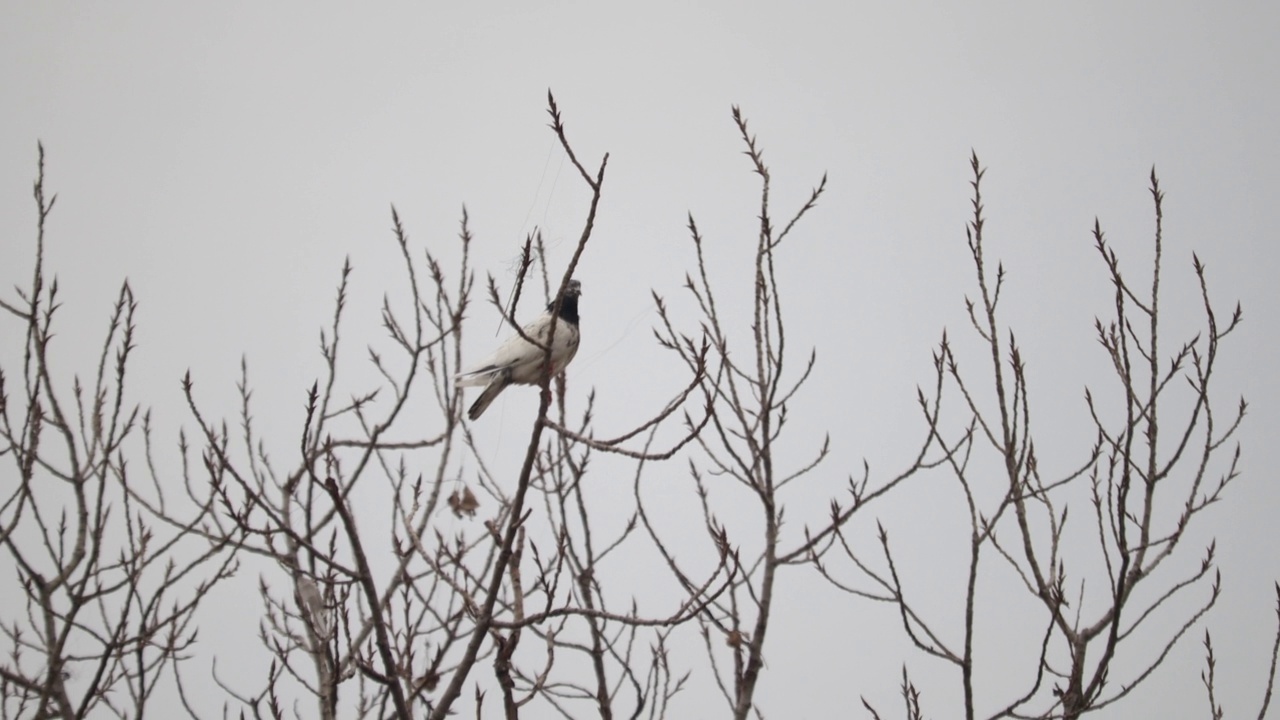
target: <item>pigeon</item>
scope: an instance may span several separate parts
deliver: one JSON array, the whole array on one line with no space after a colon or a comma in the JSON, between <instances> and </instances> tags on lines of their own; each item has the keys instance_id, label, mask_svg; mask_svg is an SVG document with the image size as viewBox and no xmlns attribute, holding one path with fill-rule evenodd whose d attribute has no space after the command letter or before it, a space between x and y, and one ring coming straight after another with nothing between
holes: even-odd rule
<instances>
[{"instance_id":1,"label":"pigeon","mask_svg":"<svg viewBox=\"0 0 1280 720\"><path fill-rule=\"evenodd\" d=\"M484 386L484 390L468 410L468 417L473 421L477 420L498 395L508 386L514 384L534 385L540 382L544 368L545 350L529 342L524 335L546 345L555 306L554 302L547 306L547 310L523 329L524 336L517 334L509 339L474 369L457 375L455 381L458 386ZM581 291L581 282L571 279L564 292L555 328L555 334L550 343L550 377L554 377L563 371L576 354L580 340L578 302Z\"/></svg>"}]
</instances>

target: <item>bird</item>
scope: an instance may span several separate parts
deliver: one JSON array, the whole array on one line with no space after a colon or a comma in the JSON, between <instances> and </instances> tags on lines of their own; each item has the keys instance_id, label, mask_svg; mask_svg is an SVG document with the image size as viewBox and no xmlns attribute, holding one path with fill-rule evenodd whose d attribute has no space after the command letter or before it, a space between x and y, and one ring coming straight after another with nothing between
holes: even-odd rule
<instances>
[{"instance_id":1,"label":"bird","mask_svg":"<svg viewBox=\"0 0 1280 720\"><path fill-rule=\"evenodd\" d=\"M495 352L471 370L458 374L454 379L458 386L484 386L484 390L467 411L471 421L477 420L500 393L507 387L514 384L533 385L541 382L546 356L544 349L526 340L526 336L546 346L556 304L552 302L540 316L523 328L523 336L518 334L505 341ZM576 354L580 340L578 302L581 291L581 282L573 278L566 286L561 300L554 336L550 342L550 371L547 377L553 377L562 372Z\"/></svg>"}]
</instances>

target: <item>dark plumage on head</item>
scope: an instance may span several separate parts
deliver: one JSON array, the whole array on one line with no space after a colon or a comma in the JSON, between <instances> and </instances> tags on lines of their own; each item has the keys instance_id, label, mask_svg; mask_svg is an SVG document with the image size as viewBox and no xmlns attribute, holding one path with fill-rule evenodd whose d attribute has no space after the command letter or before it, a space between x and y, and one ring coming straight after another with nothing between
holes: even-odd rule
<instances>
[{"instance_id":1,"label":"dark plumage on head","mask_svg":"<svg viewBox=\"0 0 1280 720\"><path fill-rule=\"evenodd\" d=\"M581 282L576 279L571 279L565 289L561 303L559 315L560 318L575 325L579 323L578 304L578 299L581 294ZM548 312L554 311L555 306L554 301L547 305Z\"/></svg>"}]
</instances>

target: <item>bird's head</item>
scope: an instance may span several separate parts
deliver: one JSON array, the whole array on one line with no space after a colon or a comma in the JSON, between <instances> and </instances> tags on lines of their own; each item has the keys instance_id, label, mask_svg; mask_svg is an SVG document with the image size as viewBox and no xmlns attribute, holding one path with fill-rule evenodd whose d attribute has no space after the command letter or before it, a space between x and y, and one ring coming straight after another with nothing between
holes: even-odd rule
<instances>
[{"instance_id":1,"label":"bird's head","mask_svg":"<svg viewBox=\"0 0 1280 720\"><path fill-rule=\"evenodd\" d=\"M578 298L581 294L581 282L573 278L568 283L560 300L559 316L576 326L578 322ZM554 310L557 302L551 302L546 309L550 312Z\"/></svg>"}]
</instances>

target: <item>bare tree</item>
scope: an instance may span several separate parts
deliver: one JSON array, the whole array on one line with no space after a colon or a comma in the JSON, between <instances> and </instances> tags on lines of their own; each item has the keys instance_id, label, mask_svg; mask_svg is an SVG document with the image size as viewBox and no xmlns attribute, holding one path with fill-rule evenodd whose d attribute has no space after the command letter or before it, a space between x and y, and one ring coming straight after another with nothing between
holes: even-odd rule
<instances>
[{"instance_id":1,"label":"bare tree","mask_svg":"<svg viewBox=\"0 0 1280 720\"><path fill-rule=\"evenodd\" d=\"M234 446L225 427L203 416L190 378L183 385L203 440L203 458L212 495L223 509L215 535L269 561L277 570L264 574L260 587L265 610L260 635L274 662L263 686L250 692L228 688L254 716L280 716L285 696L314 696L319 717L332 718L348 707L361 717L446 717L483 661L491 663L505 717L515 718L529 702L542 701L567 717L580 702L607 719L621 702L629 715L661 716L673 692L662 634L695 616L723 585L724 563L667 613L645 617L634 607L616 611L595 570L634 528L602 529L613 536L605 547L595 545L598 532L585 509L583 476L593 450L658 460L658 454L626 449L625 441L668 420L689 398L703 371L695 363L692 381L662 411L614 441L595 440L590 430L590 407L572 430L566 414L564 378L542 373L538 414L531 420L523 463L514 471L493 467L474 443L453 378L463 364L463 331L474 284L468 256L472 237L464 211L460 236L461 267L451 274L428 248L422 270L394 208L393 225L411 303L401 308L386 300L381 317L391 350L369 350L383 384L374 390L344 390L340 341L351 266L344 267L331 329L321 335L327 376L311 388L295 467L277 471L254 432L247 370L241 384L241 441ZM548 97L552 129L592 195L578 243L563 272L551 283L539 234L526 241L509 311L492 276L488 282L488 297L513 332L524 334L515 318L531 267L541 267L543 288L555 311L591 238L607 167L607 156L589 173L570 146L555 98ZM421 399L423 385L438 412L433 430L406 429L406 407ZM354 499L391 512L378 527L359 524ZM590 674L564 676L565 655L582 655L589 661ZM459 533L456 520L479 516L485 520ZM552 421L552 384L559 388L558 420ZM681 446L699 431L692 423ZM477 706L485 700L476 684ZM650 636L652 652L641 652Z\"/></svg>"},{"instance_id":2,"label":"bare tree","mask_svg":"<svg viewBox=\"0 0 1280 720\"><path fill-rule=\"evenodd\" d=\"M196 612L208 589L232 574L236 566L224 540L208 544L192 534L190 526L159 523L140 498L150 490L153 502L163 502L163 491L153 465L131 465L125 458L139 454L139 442L151 443L150 415L126 398L126 380L134 346L136 302L127 281L121 287L109 317L100 356L84 382L76 372L70 384L65 383L69 355L58 351L55 320L61 307L57 279L45 275L46 226L57 197L45 195L44 151L41 145L34 193L38 213L34 270L29 286L19 289L17 301L0 300L0 305L19 326L22 340L10 346L19 353L19 369L0 367L0 454L7 462L0 513L0 543L4 549L7 592L15 594L3 603L3 633L9 647L0 665L0 712L6 717L141 717L147 708L174 701L166 679L197 642ZM210 509L202 508L191 521L201 523Z\"/></svg>"},{"instance_id":3,"label":"bare tree","mask_svg":"<svg viewBox=\"0 0 1280 720\"><path fill-rule=\"evenodd\" d=\"M1167 355L1162 342L1161 274L1163 259L1162 193L1153 171L1150 188L1155 207L1154 260L1145 284L1122 273L1120 260L1095 222L1093 241L1114 289L1114 316L1096 321L1097 339L1114 373L1114 388L1086 390L1083 408L1095 428L1096 442L1074 465L1060 470L1041 469L1036 449L1063 410L1036 406L1025 357L1013 331L1001 322L999 312L1006 273L1002 263L993 269L986 253L982 183L985 171L975 154L972 158L973 215L966 232L977 279L976 298L966 300L970 320L984 350L985 371L964 371L946 334L934 356L937 380L933 398L921 394L920 405L932 439L946 450L947 468L966 500L969 527L967 584L960 594L965 620L962 628L937 627L907 594L886 531L880 533L883 568L874 570L864 551L844 545L846 556L898 607L904 630L919 650L953 664L960 674L965 716L1009 717L1070 718L1117 703L1158 669L1174 646L1214 605L1220 589L1211 542L1200 561L1173 579L1154 580L1158 567L1175 564L1188 527L1238 475L1239 446L1230 444L1247 410L1243 399L1224 421L1216 410L1213 380L1221 344L1243 317L1238 305L1223 326L1209 298L1205 267L1195 258L1205 329ZM1030 602L1041 610L1043 632L1024 663L1027 676L985 693L974 684L974 670L983 663L974 617L983 603L1010 603L1010 599L978 592L980 559L993 554L1013 570ZM962 420L956 432L939 410L944 392L958 394ZM1067 540L1071 505L1086 507L1091 530ZM1117 649L1127 642L1140 661L1117 662ZM1093 555L1083 555L1070 544L1093 535ZM1188 610L1174 601L1199 589L1202 594ZM1158 623L1157 640L1137 636ZM904 676L903 696L916 696L910 680Z\"/></svg>"},{"instance_id":4,"label":"bare tree","mask_svg":"<svg viewBox=\"0 0 1280 720\"><path fill-rule=\"evenodd\" d=\"M757 701L782 574L814 569L845 594L893 606L911 643L957 668L966 717L1070 718L1118 703L1159 668L1175 644L1202 620L1219 595L1211 543L1200 563L1182 563L1189 528L1237 475L1240 449L1230 444L1246 412L1243 401L1222 420L1213 381L1221 343L1242 320L1239 306L1221 327L1209 297L1206 268L1195 259L1205 329L1170 353L1161 344L1162 193L1152 174L1156 227L1150 281L1132 281L1096 224L1093 239L1114 290L1113 315L1095 326L1115 385L1086 391L1084 410L1097 439L1071 468L1042 473L1036 447L1056 409L1036 407L1022 349L998 312L1006 272L986 259L981 164L973 156L973 215L967 229L978 289L968 308L985 370L964 371L946 334L936 352L931 388L916 397L925 421L918 450L896 474L873 478L870 468L836 484L826 519L815 527L790 527L782 507L796 481L823 482L830 440L783 433L818 356L789 349L779 258L826 190L826 176L782 226L774 225L771 170L738 108L732 114L760 188L747 320L728 309L697 223L687 221L697 264L685 282L694 312L683 316L656 294L657 340L689 378L621 430L601 431L594 421L595 397L550 374L550 346L520 464L505 468L477 443L453 378L464 364L464 331L477 308L492 307L513 334L533 284L554 312L592 241L609 155L590 171L570 144L560 110L548 95L549 126L591 195L576 245L561 271L552 271L540 233L527 237L509 294L489 276L486 305L476 303L470 220L463 210L453 266L428 247L417 249L393 207L391 228L404 273L381 307L382 342L367 349L374 385L353 379L348 300L356 277L350 261L341 270L333 315L319 339L325 372L308 388L304 421L283 447L256 424L248 363L242 364L235 423L212 418L190 373L181 384L197 437L179 436L180 483L158 470L149 415L125 399L136 304L127 282L120 290L91 382L64 384L54 359L57 283L46 279L43 149L35 188L38 216L34 275L15 301L0 304L20 327L18 365L0 366L0 455L11 462L0 506L0 540L23 601L0 609L9 652L0 663L0 714L16 717L144 716L182 705L193 718L209 707L180 668L196 651L198 610L209 589L243 566L258 570L259 635L269 672L248 685L211 673L226 699L222 714L258 717L447 717L471 700L479 718L491 693L502 716L666 718L698 659L672 652L682 634L702 642L707 673L734 719L765 716ZM955 594L965 619L957 628L937 623L909 590L885 526L875 548L860 547L849 528L873 503L928 471L950 476L968 512L967 583ZM990 644L973 619L992 599L978 590L983 557L1009 568L1044 628L1028 646L1027 675L990 691L973 680ZM699 549L671 541L651 493L655 478L681 476L683 459L706 539ZM643 609L614 570L635 547L657 554L670 581L669 606ZM604 457L631 469L634 504L621 523L597 514L591 474ZM900 691L908 718L924 718L921 695L904 666ZM1205 684L1212 718L1225 716L1214 688L1215 657L1207 634ZM1067 524L1071 505L1087 508L1086 532ZM746 505L757 512L725 522L726 508ZM1072 544L1082 536L1094 545L1089 555ZM798 447L810 459L787 466Z\"/></svg>"},{"instance_id":5,"label":"bare tree","mask_svg":"<svg viewBox=\"0 0 1280 720\"><path fill-rule=\"evenodd\" d=\"M844 526L859 512L915 474L943 462L932 434L927 434L915 459L899 474L873 483L869 467L847 484L848 500L831 500L829 520L823 526L784 533L784 490L800 479L819 480L815 470L829 454L829 435L813 448L814 438L802 438L812 459L796 468L776 465L777 450L785 446L783 431L789 419L788 405L809 379L817 357L813 349L797 363L788 351L783 296L776 269L778 252L800 220L816 206L826 187L825 175L806 201L780 228L775 226L770 194L772 175L741 111L735 107L732 115L753 171L759 177L758 232L755 240L749 333L738 334L718 300L718 290L712 286L702 233L691 215L687 224L696 252L697 270L685 280L711 342L711 367L701 384L711 407L709 431L698 435L698 453L690 463L690 478L700 504L709 543L723 552L729 547L733 573L727 594L708 606L699 618L707 659L716 683L735 719L743 720L753 713L764 716L754 701L765 662L765 646L781 571L815 562L835 545ZM643 484L638 474L635 491L644 525L672 575L687 589L695 585L685 558L663 539L643 506ZM727 498L737 496L759 506L760 524L731 536L717 516L717 508L742 505ZM663 345L679 352L692 369L702 362L692 343L677 332L662 299L658 299Z\"/></svg>"}]
</instances>

